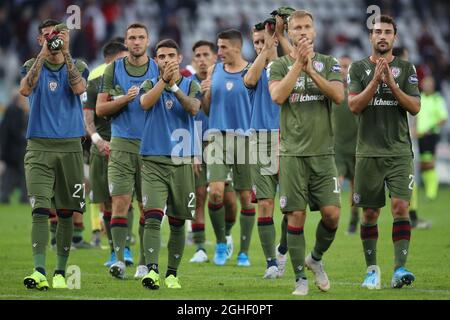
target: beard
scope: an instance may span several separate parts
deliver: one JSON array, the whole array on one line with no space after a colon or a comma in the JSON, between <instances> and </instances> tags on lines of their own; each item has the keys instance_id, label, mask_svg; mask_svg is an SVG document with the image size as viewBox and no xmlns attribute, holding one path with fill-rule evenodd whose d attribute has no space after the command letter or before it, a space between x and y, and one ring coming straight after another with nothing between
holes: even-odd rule
<instances>
[{"instance_id":1,"label":"beard","mask_svg":"<svg viewBox=\"0 0 450 320\"><path fill-rule=\"evenodd\" d=\"M139 58L143 56L143 54L144 56L146 52L145 48L144 50L136 52L137 51L130 51L130 55L134 57L135 58Z\"/></svg>"},{"instance_id":2,"label":"beard","mask_svg":"<svg viewBox=\"0 0 450 320\"><path fill-rule=\"evenodd\" d=\"M383 55L390 51L391 51L392 47L387 44L386 43L385 48L381 48L380 45L377 45L375 48L375 52L380 55Z\"/></svg>"}]
</instances>

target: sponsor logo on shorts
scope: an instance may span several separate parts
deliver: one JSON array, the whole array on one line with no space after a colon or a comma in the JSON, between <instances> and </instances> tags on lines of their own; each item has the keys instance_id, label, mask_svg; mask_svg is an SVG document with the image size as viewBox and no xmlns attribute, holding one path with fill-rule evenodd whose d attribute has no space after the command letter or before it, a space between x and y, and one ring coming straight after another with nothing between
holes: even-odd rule
<instances>
[{"instance_id":1,"label":"sponsor logo on shorts","mask_svg":"<svg viewBox=\"0 0 450 320\"><path fill-rule=\"evenodd\" d=\"M30 204L32 208L34 208L36 200L34 196L32 197L30 197Z\"/></svg>"},{"instance_id":2,"label":"sponsor logo on shorts","mask_svg":"<svg viewBox=\"0 0 450 320\"><path fill-rule=\"evenodd\" d=\"M356 193L354 193L353 196L353 201L355 204L359 204L361 200L361 198L360 194Z\"/></svg>"},{"instance_id":3,"label":"sponsor logo on shorts","mask_svg":"<svg viewBox=\"0 0 450 320\"><path fill-rule=\"evenodd\" d=\"M90 201L93 201L93 191L92 189L89 193L89 197Z\"/></svg>"},{"instance_id":4,"label":"sponsor logo on shorts","mask_svg":"<svg viewBox=\"0 0 450 320\"><path fill-rule=\"evenodd\" d=\"M87 101L87 92L86 91L84 92L80 95L80 97L82 103L86 103Z\"/></svg>"},{"instance_id":5,"label":"sponsor logo on shorts","mask_svg":"<svg viewBox=\"0 0 450 320\"><path fill-rule=\"evenodd\" d=\"M285 208L285 207L287 203L287 197L285 196L281 196L280 199L280 207L281 209Z\"/></svg>"},{"instance_id":6,"label":"sponsor logo on shorts","mask_svg":"<svg viewBox=\"0 0 450 320\"><path fill-rule=\"evenodd\" d=\"M147 203L148 199L147 195L144 195L142 199L143 206L145 207Z\"/></svg>"},{"instance_id":7,"label":"sponsor logo on shorts","mask_svg":"<svg viewBox=\"0 0 450 320\"><path fill-rule=\"evenodd\" d=\"M257 189L256 185L253 185L252 188L253 193L256 194L257 190Z\"/></svg>"},{"instance_id":8,"label":"sponsor logo on shorts","mask_svg":"<svg viewBox=\"0 0 450 320\"><path fill-rule=\"evenodd\" d=\"M85 202L80 202L79 205L80 203L80 208L83 209L85 205Z\"/></svg>"},{"instance_id":9,"label":"sponsor logo on shorts","mask_svg":"<svg viewBox=\"0 0 450 320\"><path fill-rule=\"evenodd\" d=\"M114 189L114 187L113 183L110 183L108 187L109 188L109 192L112 193Z\"/></svg>"}]
</instances>

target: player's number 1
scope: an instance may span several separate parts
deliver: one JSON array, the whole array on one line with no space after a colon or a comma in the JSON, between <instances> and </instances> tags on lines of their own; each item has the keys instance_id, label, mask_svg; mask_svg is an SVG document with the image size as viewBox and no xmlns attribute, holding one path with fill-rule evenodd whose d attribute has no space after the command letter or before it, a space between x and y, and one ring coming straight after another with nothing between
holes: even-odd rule
<instances>
[{"instance_id":1,"label":"player's number 1","mask_svg":"<svg viewBox=\"0 0 450 320\"><path fill-rule=\"evenodd\" d=\"M339 181L337 177L333 177L333 178L335 185L335 189L332 191L335 193L340 193L340 188Z\"/></svg>"}]
</instances>

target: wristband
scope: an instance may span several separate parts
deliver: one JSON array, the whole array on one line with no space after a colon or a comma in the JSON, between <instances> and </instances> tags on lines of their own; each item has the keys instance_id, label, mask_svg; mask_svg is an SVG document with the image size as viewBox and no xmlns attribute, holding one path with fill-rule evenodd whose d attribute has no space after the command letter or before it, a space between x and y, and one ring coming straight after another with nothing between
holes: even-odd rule
<instances>
[{"instance_id":1,"label":"wristband","mask_svg":"<svg viewBox=\"0 0 450 320\"><path fill-rule=\"evenodd\" d=\"M101 137L96 131L95 133L91 135L91 139L94 144L95 144L99 141L103 139Z\"/></svg>"},{"instance_id":2,"label":"wristband","mask_svg":"<svg viewBox=\"0 0 450 320\"><path fill-rule=\"evenodd\" d=\"M178 84L174 84L174 85L170 87L170 91L174 93L176 93L179 89L180 88L176 85Z\"/></svg>"}]
</instances>

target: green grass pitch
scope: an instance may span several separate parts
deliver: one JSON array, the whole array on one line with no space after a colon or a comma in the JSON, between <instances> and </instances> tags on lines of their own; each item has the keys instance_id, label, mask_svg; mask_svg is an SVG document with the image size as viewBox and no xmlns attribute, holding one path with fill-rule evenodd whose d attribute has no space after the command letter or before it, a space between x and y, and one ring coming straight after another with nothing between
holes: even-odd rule
<instances>
[{"instance_id":1,"label":"green grass pitch","mask_svg":"<svg viewBox=\"0 0 450 320\"><path fill-rule=\"evenodd\" d=\"M389 286L393 270L393 248L391 236L392 220L389 206L383 209L379 223L378 260L382 273L382 290L375 291L363 290L360 285L365 274L365 266L361 242L358 235L349 236L345 234L349 218L348 191L342 194L343 209L340 224L335 241L324 257L325 266L331 282L331 290L326 293L321 292L314 286L312 272L306 271L310 282L310 294L306 297L295 297L291 295L294 285L292 268L289 260L284 278L273 280L262 280L265 267L264 258L255 224L249 256L252 264L249 268L236 267L236 258L239 245L239 219L233 229L235 249L232 259L223 267L217 267L211 262L199 265L188 263L196 248L192 245L187 246L179 272L182 290L169 290L162 285L159 291L151 291L143 288L139 281L133 279L135 267L127 268L127 279L122 281L111 278L103 264L108 258L108 250L95 249L71 251L69 265L78 265L81 270L81 290L52 290L41 292L37 290L27 290L23 285L23 277L32 272L32 259L30 241L31 217L29 206L16 204L0 207L0 299L202 299L252 300L325 299L370 299L407 300L450 299L450 188L441 188L439 198L434 202L426 202L421 189L419 201L419 216L433 221L433 227L428 230L413 230L407 266L416 276L416 281L413 286L401 289L391 289ZM308 213L305 234L308 251L313 247L315 228L319 220L319 213ZM214 238L209 218L207 216L207 252L211 261L214 248L213 244ZM47 250L47 273L51 276L55 263L55 251ZM162 247L160 258L160 273L165 273L167 262L167 247ZM84 238L90 240L90 224L89 213L86 213ZM275 216L278 239L279 235L281 214L277 205ZM166 221L162 227L164 243L168 238L168 225ZM138 261L138 248L136 244L132 248L135 261ZM135 235L137 235L137 218L135 218ZM106 238L102 238L103 244L106 245Z\"/></svg>"}]
</instances>

